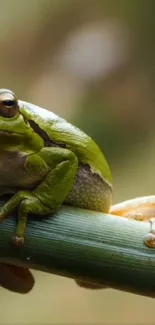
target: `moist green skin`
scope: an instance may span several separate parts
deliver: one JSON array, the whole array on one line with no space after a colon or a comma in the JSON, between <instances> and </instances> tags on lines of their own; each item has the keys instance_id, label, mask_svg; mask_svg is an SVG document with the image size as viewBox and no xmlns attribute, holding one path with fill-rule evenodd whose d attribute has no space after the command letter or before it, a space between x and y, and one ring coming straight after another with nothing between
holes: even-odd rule
<instances>
[{"instance_id":1,"label":"moist green skin","mask_svg":"<svg viewBox=\"0 0 155 325\"><path fill-rule=\"evenodd\" d=\"M38 215L47 215L59 208L63 204L67 204L81 208L104 212L108 212L111 205L112 197L112 178L110 170L105 158L99 147L90 137L74 126L53 113L39 107L23 101L18 101L19 110L18 114L13 117L9 118L0 117L0 194L9 193L16 193L2 208L0 214L1 221L6 217L18 206L19 220L14 238L15 243L23 243L23 238L26 226L27 218L30 213Z\"/></svg>"}]
</instances>

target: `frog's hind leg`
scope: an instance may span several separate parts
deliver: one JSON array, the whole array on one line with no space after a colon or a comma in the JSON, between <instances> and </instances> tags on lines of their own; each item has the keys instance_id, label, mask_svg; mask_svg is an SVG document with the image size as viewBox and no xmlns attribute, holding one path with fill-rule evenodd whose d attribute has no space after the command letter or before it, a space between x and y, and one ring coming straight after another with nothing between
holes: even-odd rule
<instances>
[{"instance_id":1,"label":"frog's hind leg","mask_svg":"<svg viewBox=\"0 0 155 325\"><path fill-rule=\"evenodd\" d=\"M44 163L49 167L49 171L40 184L32 191L20 191L15 194L2 208L0 212L0 222L9 215L18 205L18 222L17 226L13 240L15 244L20 245L24 244L24 235L28 217L28 214L40 215L44 216L49 214L59 208L72 188L76 179L76 176L78 168L78 160L75 154L69 150L62 148L51 147L42 149L38 155L38 165L35 160L35 173L38 169L38 173L40 173L41 164ZM31 155L27 160L26 168L28 168L29 172L33 174L34 166L33 158Z\"/></svg>"},{"instance_id":2,"label":"frog's hind leg","mask_svg":"<svg viewBox=\"0 0 155 325\"><path fill-rule=\"evenodd\" d=\"M16 245L20 246L24 244L24 235L26 228L28 216L29 214L42 215L47 215L50 213L50 209L39 201L33 194L26 198L24 196L23 199L19 207L19 214L18 212L19 218L16 230L14 235L12 239L13 239L13 241ZM20 196L23 193L19 193Z\"/></svg>"},{"instance_id":3,"label":"frog's hind leg","mask_svg":"<svg viewBox=\"0 0 155 325\"><path fill-rule=\"evenodd\" d=\"M25 191L21 191L16 194L9 200L5 204L2 208L0 214L0 222L1 222L18 206L19 206L18 215L18 220L17 227L15 233L13 237L13 242L17 244L18 245L23 245L24 241L24 235L26 227L27 222L28 214L32 214L34 213L40 215L50 214L50 209L39 201L33 194L33 193Z\"/></svg>"}]
</instances>

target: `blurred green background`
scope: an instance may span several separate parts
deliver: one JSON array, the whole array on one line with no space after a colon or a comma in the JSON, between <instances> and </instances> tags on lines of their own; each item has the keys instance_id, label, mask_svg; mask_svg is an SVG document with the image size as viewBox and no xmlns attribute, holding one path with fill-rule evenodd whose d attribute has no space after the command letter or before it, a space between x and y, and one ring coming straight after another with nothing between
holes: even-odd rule
<instances>
[{"instance_id":1,"label":"blurred green background","mask_svg":"<svg viewBox=\"0 0 155 325\"><path fill-rule=\"evenodd\" d=\"M11 88L21 99L29 101L52 110L80 127L97 141L103 150L111 166L114 179L114 203L138 196L154 194L155 170L155 133L154 129L155 109L154 87L155 77L155 0L149 0L50 0L0 0L0 88ZM77 287L74 281L38 272L34 272L36 279L36 286L30 294L23 296L8 292L0 287L1 308L0 306L1 317L0 324L145 324L155 324L154 312L155 300L113 290L89 291Z\"/></svg>"}]
</instances>

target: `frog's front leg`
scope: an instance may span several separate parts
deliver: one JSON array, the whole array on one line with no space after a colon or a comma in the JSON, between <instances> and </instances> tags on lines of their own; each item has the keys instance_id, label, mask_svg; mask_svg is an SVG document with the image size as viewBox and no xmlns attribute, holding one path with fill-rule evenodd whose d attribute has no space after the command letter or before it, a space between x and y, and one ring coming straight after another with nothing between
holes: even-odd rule
<instances>
[{"instance_id":1,"label":"frog's front leg","mask_svg":"<svg viewBox=\"0 0 155 325\"><path fill-rule=\"evenodd\" d=\"M26 165L27 170L33 175L33 169L38 170L39 175L42 165L46 163L49 168L49 172L39 185L32 191L21 191L16 193L2 208L0 213L0 217L1 221L9 215L11 214L14 209L18 206L18 222L15 234L13 237L13 241L17 244L24 244L24 234L26 226L28 214L43 215L47 215L59 208L71 190L73 186L75 181L78 168L78 160L75 154L69 150L61 148L55 148L51 147L49 148L45 148L41 150L36 159L36 154L35 157L35 163L34 165L33 155L27 158Z\"/></svg>"}]
</instances>

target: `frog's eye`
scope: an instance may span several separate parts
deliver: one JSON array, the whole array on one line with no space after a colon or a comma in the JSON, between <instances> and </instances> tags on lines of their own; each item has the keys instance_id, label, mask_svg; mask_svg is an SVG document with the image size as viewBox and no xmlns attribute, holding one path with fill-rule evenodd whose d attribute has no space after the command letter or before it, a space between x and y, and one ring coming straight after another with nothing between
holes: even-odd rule
<instances>
[{"instance_id":1,"label":"frog's eye","mask_svg":"<svg viewBox=\"0 0 155 325\"><path fill-rule=\"evenodd\" d=\"M3 103L4 106L8 107L12 107L16 105L16 101L14 100L4 100Z\"/></svg>"},{"instance_id":2,"label":"frog's eye","mask_svg":"<svg viewBox=\"0 0 155 325\"><path fill-rule=\"evenodd\" d=\"M9 118L15 116L19 111L18 102L14 93L8 90L5 90L1 89L0 92L0 116L7 118Z\"/></svg>"}]
</instances>

